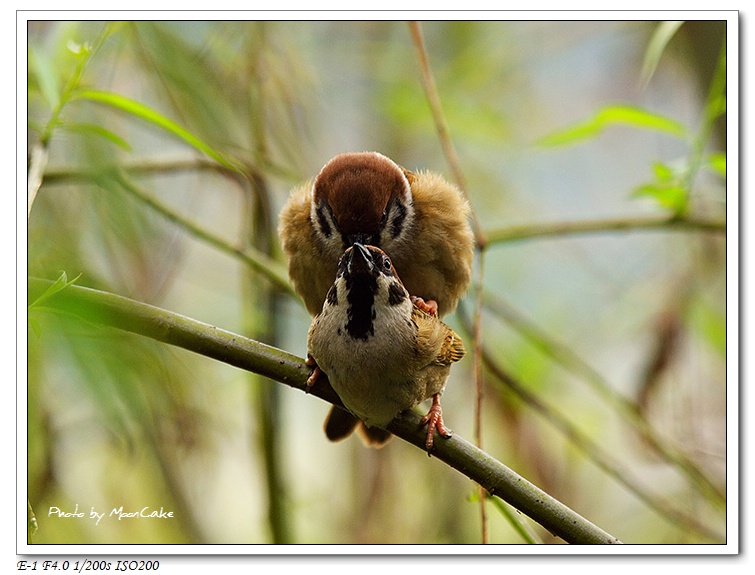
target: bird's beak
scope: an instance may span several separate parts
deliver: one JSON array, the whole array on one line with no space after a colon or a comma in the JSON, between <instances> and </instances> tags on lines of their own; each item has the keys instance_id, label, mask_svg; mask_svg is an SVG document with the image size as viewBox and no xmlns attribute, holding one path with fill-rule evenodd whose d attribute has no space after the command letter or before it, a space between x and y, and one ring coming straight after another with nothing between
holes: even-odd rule
<instances>
[{"instance_id":1,"label":"bird's beak","mask_svg":"<svg viewBox=\"0 0 755 575\"><path fill-rule=\"evenodd\" d=\"M353 245L358 243L360 244L364 244L368 243L366 234L360 232L360 233L353 234L348 236L349 245Z\"/></svg>"},{"instance_id":2,"label":"bird's beak","mask_svg":"<svg viewBox=\"0 0 755 575\"><path fill-rule=\"evenodd\" d=\"M357 242L352 246L348 264L349 273L353 273L355 271L370 271L373 266L371 254L363 244Z\"/></svg>"}]
</instances>

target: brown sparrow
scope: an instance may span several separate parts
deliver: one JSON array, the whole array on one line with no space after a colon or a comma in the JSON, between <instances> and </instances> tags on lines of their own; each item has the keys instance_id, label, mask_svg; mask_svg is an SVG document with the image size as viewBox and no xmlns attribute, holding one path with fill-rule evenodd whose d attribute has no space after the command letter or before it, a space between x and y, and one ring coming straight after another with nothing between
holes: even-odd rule
<instances>
[{"instance_id":1,"label":"brown sparrow","mask_svg":"<svg viewBox=\"0 0 755 575\"><path fill-rule=\"evenodd\" d=\"M450 436L450 431L444 427L439 399L449 374L451 363L458 361L466 354L463 343L457 334L434 315L415 305L386 253L374 246L366 246L357 242L344 253L339 262L335 281L329 289L320 314L314 318L308 333L308 354L317 365L309 381L312 385L321 368L347 409L367 426L367 440L380 444L390 437L389 432L374 430L372 426L385 427L402 411L432 397L432 406L422 422L428 424L426 446L429 452L432 448L435 429L443 436ZM338 439L349 434L358 421L349 415L340 433ZM339 426L338 410L328 421L328 425Z\"/></svg>"},{"instance_id":2,"label":"brown sparrow","mask_svg":"<svg viewBox=\"0 0 755 575\"><path fill-rule=\"evenodd\" d=\"M442 316L454 310L467 288L471 277L474 241L468 218L470 207L460 191L437 174L425 171L414 173L407 171L385 156L375 152L340 154L331 159L314 179L295 189L281 212L279 230L283 249L289 260L289 273L294 287L311 315L319 313L335 276L339 259L345 250L356 242L378 246L390 256L409 293L423 299Z\"/></svg>"}]
</instances>

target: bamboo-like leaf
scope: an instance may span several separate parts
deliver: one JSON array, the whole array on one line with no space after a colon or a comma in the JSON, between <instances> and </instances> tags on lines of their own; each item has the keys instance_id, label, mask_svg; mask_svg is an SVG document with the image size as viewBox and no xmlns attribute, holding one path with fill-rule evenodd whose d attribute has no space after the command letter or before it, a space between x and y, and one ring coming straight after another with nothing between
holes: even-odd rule
<instances>
[{"instance_id":1,"label":"bamboo-like leaf","mask_svg":"<svg viewBox=\"0 0 755 575\"><path fill-rule=\"evenodd\" d=\"M48 57L39 51L30 46L28 63L30 76L33 76L36 80L40 93L51 109L54 109L59 103L61 90L59 81L53 66Z\"/></svg>"},{"instance_id":2,"label":"bamboo-like leaf","mask_svg":"<svg viewBox=\"0 0 755 575\"><path fill-rule=\"evenodd\" d=\"M75 283L81 276L80 274L72 280L68 281L66 272L62 270L61 274L56 281L51 284L47 289L28 306L30 309L34 307L40 307L42 303L62 290Z\"/></svg>"},{"instance_id":3,"label":"bamboo-like leaf","mask_svg":"<svg viewBox=\"0 0 755 575\"><path fill-rule=\"evenodd\" d=\"M521 520L512 511L504 501L496 498L487 498L492 504L508 522L512 527L524 540L527 544L535 544L542 543L534 532Z\"/></svg>"},{"instance_id":4,"label":"bamboo-like leaf","mask_svg":"<svg viewBox=\"0 0 755 575\"><path fill-rule=\"evenodd\" d=\"M125 140L113 132L97 124L83 123L73 123L69 124L59 124L58 129L69 132L83 134L93 134L104 138L124 149L130 151L132 147Z\"/></svg>"},{"instance_id":5,"label":"bamboo-like leaf","mask_svg":"<svg viewBox=\"0 0 755 575\"><path fill-rule=\"evenodd\" d=\"M653 34L645 53L641 75L641 80L642 86L646 86L655 72L665 49L671 39L684 22L682 21L665 21L659 23Z\"/></svg>"},{"instance_id":6,"label":"bamboo-like leaf","mask_svg":"<svg viewBox=\"0 0 755 575\"><path fill-rule=\"evenodd\" d=\"M683 213L686 209L688 204L688 195L686 189L678 183L672 181L647 184L637 187L633 192L633 196L638 197L646 196L650 197L663 207L671 209L674 213L679 214Z\"/></svg>"},{"instance_id":7,"label":"bamboo-like leaf","mask_svg":"<svg viewBox=\"0 0 755 575\"><path fill-rule=\"evenodd\" d=\"M663 132L681 138L686 137L687 132L684 126L671 118L632 106L624 105L611 105L601 109L591 118L539 139L537 144L541 146L554 146L567 145L582 140L597 136L610 126L615 125L620 125Z\"/></svg>"},{"instance_id":8,"label":"bamboo-like leaf","mask_svg":"<svg viewBox=\"0 0 755 575\"><path fill-rule=\"evenodd\" d=\"M661 162L654 162L653 166L653 170L657 179L662 182L667 182L673 179L674 175L673 171L670 167L665 164Z\"/></svg>"},{"instance_id":9,"label":"bamboo-like leaf","mask_svg":"<svg viewBox=\"0 0 755 575\"><path fill-rule=\"evenodd\" d=\"M180 125L146 105L118 94L92 90L77 91L73 96L77 98L104 104L120 110L143 120L179 138L224 166L235 171L240 171L240 166L217 151Z\"/></svg>"}]
</instances>

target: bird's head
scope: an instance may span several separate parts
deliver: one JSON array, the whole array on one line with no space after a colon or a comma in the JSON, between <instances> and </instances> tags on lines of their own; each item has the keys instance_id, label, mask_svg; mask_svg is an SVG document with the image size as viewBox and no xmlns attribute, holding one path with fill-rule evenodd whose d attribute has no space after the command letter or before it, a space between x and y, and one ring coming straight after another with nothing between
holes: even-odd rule
<instances>
[{"instance_id":1,"label":"bird's head","mask_svg":"<svg viewBox=\"0 0 755 575\"><path fill-rule=\"evenodd\" d=\"M409 295L398 276L389 257L381 249L356 242L345 251L339 262L337 277L327 296L325 306L336 306L344 316L344 329L351 338L365 340L375 335L376 325L390 324L398 319L403 323L411 316L412 306Z\"/></svg>"},{"instance_id":2,"label":"bird's head","mask_svg":"<svg viewBox=\"0 0 755 575\"><path fill-rule=\"evenodd\" d=\"M374 152L338 154L326 164L314 180L311 213L311 218L317 234L328 252L339 255L356 242L381 247L390 253L392 247L405 240L409 228L413 225L414 213L409 175L398 165L384 155Z\"/></svg>"}]
</instances>

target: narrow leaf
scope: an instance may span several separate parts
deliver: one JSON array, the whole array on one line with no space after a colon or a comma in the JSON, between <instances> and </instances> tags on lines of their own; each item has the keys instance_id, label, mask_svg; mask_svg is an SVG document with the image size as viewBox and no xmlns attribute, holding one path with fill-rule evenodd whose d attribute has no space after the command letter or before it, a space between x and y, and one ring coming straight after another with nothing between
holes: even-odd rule
<instances>
[{"instance_id":1,"label":"narrow leaf","mask_svg":"<svg viewBox=\"0 0 755 575\"><path fill-rule=\"evenodd\" d=\"M648 129L668 133L675 136L682 137L686 136L686 131L683 125L676 121L665 116L644 110L638 107L617 105L604 108L598 114L598 121L602 128L615 124L621 124L634 127Z\"/></svg>"},{"instance_id":2,"label":"narrow leaf","mask_svg":"<svg viewBox=\"0 0 755 575\"><path fill-rule=\"evenodd\" d=\"M60 124L59 129L73 133L86 134L93 134L104 138L110 141L116 145L126 150L130 151L131 147L126 141L116 134L99 125L86 123L75 123L71 124Z\"/></svg>"},{"instance_id":3,"label":"narrow leaf","mask_svg":"<svg viewBox=\"0 0 755 575\"><path fill-rule=\"evenodd\" d=\"M667 182L671 180L674 176L673 170L668 166L660 162L654 162L653 166L653 170L658 181L663 182Z\"/></svg>"},{"instance_id":4,"label":"narrow leaf","mask_svg":"<svg viewBox=\"0 0 755 575\"><path fill-rule=\"evenodd\" d=\"M623 125L638 128L664 132L680 138L686 136L686 131L683 125L676 121L665 116L644 110L637 107L625 105L613 105L602 108L591 118L554 133L539 140L538 144L544 146L554 146L570 144L574 142L596 136L606 128L613 125Z\"/></svg>"},{"instance_id":5,"label":"narrow leaf","mask_svg":"<svg viewBox=\"0 0 755 575\"><path fill-rule=\"evenodd\" d=\"M641 83L643 87L647 85L655 72L667 45L671 39L684 22L682 21L665 21L659 23L652 36L645 53L641 75Z\"/></svg>"},{"instance_id":6,"label":"narrow leaf","mask_svg":"<svg viewBox=\"0 0 755 575\"><path fill-rule=\"evenodd\" d=\"M686 210L688 201L688 196L684 187L680 185L672 183L662 183L658 184L649 184L638 187L634 190L633 195L637 197L647 196L656 201L660 206L670 209L675 213L680 214Z\"/></svg>"},{"instance_id":7,"label":"narrow leaf","mask_svg":"<svg viewBox=\"0 0 755 575\"><path fill-rule=\"evenodd\" d=\"M515 512L511 510L505 502L497 498L490 497L488 499L513 528L524 540L527 544L535 544L542 543L534 532L526 523L516 516Z\"/></svg>"},{"instance_id":8,"label":"narrow leaf","mask_svg":"<svg viewBox=\"0 0 755 575\"><path fill-rule=\"evenodd\" d=\"M77 277L70 281L67 280L67 275L65 271L63 271L57 280L50 285L37 299L29 305L29 309L41 306L43 302L62 290L75 283L81 276L81 273Z\"/></svg>"},{"instance_id":9,"label":"narrow leaf","mask_svg":"<svg viewBox=\"0 0 755 575\"><path fill-rule=\"evenodd\" d=\"M56 108L59 103L60 97L60 84L52 64L49 59L43 54L35 50L30 45L29 52L29 72L37 81L41 94L51 110Z\"/></svg>"},{"instance_id":10,"label":"narrow leaf","mask_svg":"<svg viewBox=\"0 0 755 575\"><path fill-rule=\"evenodd\" d=\"M144 104L117 94L106 92L90 90L75 92L74 97L104 104L120 110L139 118L179 138L224 166L239 172L240 167L197 137L170 119Z\"/></svg>"}]
</instances>

